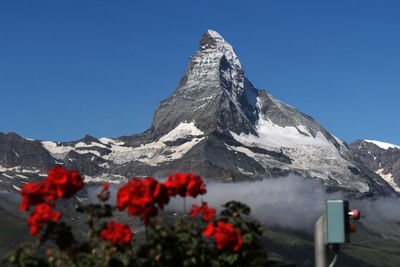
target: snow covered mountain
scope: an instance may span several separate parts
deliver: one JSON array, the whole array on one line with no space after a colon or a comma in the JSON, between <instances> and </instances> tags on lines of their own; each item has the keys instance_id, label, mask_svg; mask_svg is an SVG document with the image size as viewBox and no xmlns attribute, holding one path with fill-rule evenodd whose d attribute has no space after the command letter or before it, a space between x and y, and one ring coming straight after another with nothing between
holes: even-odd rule
<instances>
[{"instance_id":1,"label":"snow covered mountain","mask_svg":"<svg viewBox=\"0 0 400 267\"><path fill-rule=\"evenodd\" d=\"M276 99L265 90L256 89L244 75L244 70L232 47L216 31L208 30L201 38L199 51L191 56L185 73L174 93L168 98L162 101L155 112L151 127L144 133L112 139L87 136L81 140L66 143L25 139L13 133L0 135L0 176L2 188L7 187L14 190L26 182L45 174L52 165L61 164L70 169L76 169L85 175L85 180L89 182L120 182L130 177L151 175L157 177L166 177L167 173L182 172L195 172L206 179L226 182L249 181L295 174L308 178L316 179L326 185L329 191L341 190L357 197L395 194L393 188L382 178L359 162L350 151L346 143L329 133L311 117Z\"/></svg>"},{"instance_id":2,"label":"snow covered mountain","mask_svg":"<svg viewBox=\"0 0 400 267\"><path fill-rule=\"evenodd\" d=\"M350 145L350 149L361 162L370 169L375 172L388 182L397 192L400 192L400 146L383 142L372 140L357 140Z\"/></svg>"}]
</instances>

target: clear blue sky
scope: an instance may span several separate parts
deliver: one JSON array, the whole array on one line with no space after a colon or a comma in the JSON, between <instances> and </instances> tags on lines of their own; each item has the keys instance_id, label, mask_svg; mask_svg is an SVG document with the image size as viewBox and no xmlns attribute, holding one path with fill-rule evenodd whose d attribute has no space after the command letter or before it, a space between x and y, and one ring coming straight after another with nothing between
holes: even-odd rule
<instances>
[{"instance_id":1,"label":"clear blue sky","mask_svg":"<svg viewBox=\"0 0 400 267\"><path fill-rule=\"evenodd\" d=\"M350 142L356 139L375 139L400 145L399 101L400 95L400 5L398 1L232 1L193 1L104 1L100 0L28 1L0 1L0 133L15 132L25 137L44 140L69 141L81 138L87 133L96 137L115 137L143 132L150 127L153 114L159 103L174 91L188 64L188 57L197 51L201 36L208 29L215 29L235 48L247 76L257 88L267 90L278 99L313 117L336 136Z\"/></svg>"}]
</instances>

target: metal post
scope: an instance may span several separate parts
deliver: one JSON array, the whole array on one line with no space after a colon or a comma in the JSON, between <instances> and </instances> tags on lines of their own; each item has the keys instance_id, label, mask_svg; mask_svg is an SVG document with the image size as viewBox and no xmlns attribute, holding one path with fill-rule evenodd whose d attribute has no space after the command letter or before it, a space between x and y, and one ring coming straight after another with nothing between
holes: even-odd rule
<instances>
[{"instance_id":1,"label":"metal post","mask_svg":"<svg viewBox=\"0 0 400 267\"><path fill-rule=\"evenodd\" d=\"M326 241L326 232L325 234L326 229L325 224L326 226L326 219L325 215L321 216L315 224L314 236L315 256L315 267L328 267L328 245Z\"/></svg>"}]
</instances>

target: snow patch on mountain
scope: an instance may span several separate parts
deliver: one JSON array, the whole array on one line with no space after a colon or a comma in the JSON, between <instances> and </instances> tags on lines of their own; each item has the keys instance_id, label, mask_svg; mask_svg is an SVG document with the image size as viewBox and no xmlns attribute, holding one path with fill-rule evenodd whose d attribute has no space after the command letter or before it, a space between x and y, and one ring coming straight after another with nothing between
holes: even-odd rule
<instances>
[{"instance_id":1,"label":"snow patch on mountain","mask_svg":"<svg viewBox=\"0 0 400 267\"><path fill-rule=\"evenodd\" d=\"M225 144L226 148L229 150L243 153L247 155L249 157L255 159L257 154L258 153L256 153L245 147L237 146L232 146Z\"/></svg>"},{"instance_id":2,"label":"snow patch on mountain","mask_svg":"<svg viewBox=\"0 0 400 267\"><path fill-rule=\"evenodd\" d=\"M8 172L25 173L39 173L40 171L39 169L33 168L29 168L29 169L21 167L22 166L11 167L7 167L9 168L0 165L0 173L5 172L10 171Z\"/></svg>"},{"instance_id":3,"label":"snow patch on mountain","mask_svg":"<svg viewBox=\"0 0 400 267\"><path fill-rule=\"evenodd\" d=\"M21 188L14 185L11 186L16 190L19 191L21 190Z\"/></svg>"},{"instance_id":4,"label":"snow patch on mountain","mask_svg":"<svg viewBox=\"0 0 400 267\"><path fill-rule=\"evenodd\" d=\"M195 145L205 138L203 137L201 138L194 138L190 141L189 141L177 146L169 147L162 142L158 141L146 144L143 144L139 147L134 147L112 146L112 152L107 158L117 164L123 164L127 162L134 161L139 161L147 164L153 166L163 162L175 160L180 158L186 153Z\"/></svg>"},{"instance_id":5,"label":"snow patch on mountain","mask_svg":"<svg viewBox=\"0 0 400 267\"><path fill-rule=\"evenodd\" d=\"M95 142L91 142L90 144L86 144L83 142L79 142L77 143L73 146L64 146L58 143L50 141L43 141L42 144L45 149L55 158L59 160L64 160L64 159L68 153L72 150L80 154L86 154L91 153L99 157L101 157L101 155L98 151L94 150L90 150L90 148L94 148L98 147L103 148L107 148L104 144ZM78 148L88 148L86 149L76 149Z\"/></svg>"},{"instance_id":6,"label":"snow patch on mountain","mask_svg":"<svg viewBox=\"0 0 400 267\"><path fill-rule=\"evenodd\" d=\"M6 177L10 179L13 179L14 177L5 173L1 173L1 175Z\"/></svg>"},{"instance_id":7,"label":"snow patch on mountain","mask_svg":"<svg viewBox=\"0 0 400 267\"><path fill-rule=\"evenodd\" d=\"M185 122L180 123L177 127L167 134L163 136L159 139L159 141L164 142L169 141L173 141L179 138L186 138L189 136L196 136L203 135L204 133L196 127L194 121L193 121L189 123Z\"/></svg>"},{"instance_id":8,"label":"snow patch on mountain","mask_svg":"<svg viewBox=\"0 0 400 267\"><path fill-rule=\"evenodd\" d=\"M98 147L107 148L104 144L96 142L92 142L89 144L87 144L83 142L79 142L73 147L78 148L86 147L89 148L94 146Z\"/></svg>"},{"instance_id":9,"label":"snow patch on mountain","mask_svg":"<svg viewBox=\"0 0 400 267\"><path fill-rule=\"evenodd\" d=\"M109 163L105 162L98 165L101 167L104 168L109 168L110 167Z\"/></svg>"},{"instance_id":10,"label":"snow patch on mountain","mask_svg":"<svg viewBox=\"0 0 400 267\"><path fill-rule=\"evenodd\" d=\"M370 143L372 143L383 149L395 148L400 149L400 146L384 142L373 140L363 140Z\"/></svg>"},{"instance_id":11,"label":"snow patch on mountain","mask_svg":"<svg viewBox=\"0 0 400 267\"><path fill-rule=\"evenodd\" d=\"M114 174L110 174L104 173L98 176L94 176L84 175L84 182L87 183L104 183L119 184L127 182L128 180L125 176Z\"/></svg>"},{"instance_id":12,"label":"snow patch on mountain","mask_svg":"<svg viewBox=\"0 0 400 267\"><path fill-rule=\"evenodd\" d=\"M109 145L114 145L121 146L125 144L124 142L117 142L116 140L109 138L105 138L105 137L103 138L99 138L98 140L104 144Z\"/></svg>"},{"instance_id":13,"label":"snow patch on mountain","mask_svg":"<svg viewBox=\"0 0 400 267\"><path fill-rule=\"evenodd\" d=\"M7 168L0 165L0 172L3 172L17 170L21 168L19 167L15 167Z\"/></svg>"},{"instance_id":14,"label":"snow patch on mountain","mask_svg":"<svg viewBox=\"0 0 400 267\"><path fill-rule=\"evenodd\" d=\"M64 146L59 144L59 143L51 141L42 141L42 146L55 158L61 160L63 160L68 153L72 150L75 148L71 146Z\"/></svg>"},{"instance_id":15,"label":"snow patch on mountain","mask_svg":"<svg viewBox=\"0 0 400 267\"><path fill-rule=\"evenodd\" d=\"M382 167L375 172L379 175L387 182L392 186L395 191L400 192L400 188L396 183L393 178L393 177L392 173L383 174L384 170Z\"/></svg>"},{"instance_id":16,"label":"snow patch on mountain","mask_svg":"<svg viewBox=\"0 0 400 267\"><path fill-rule=\"evenodd\" d=\"M0 165L0 175L9 179L14 179L18 178L26 180L26 179L34 177L43 176L47 177L47 174L42 174L40 170L36 168L32 167L24 168L20 166L12 167L5 167Z\"/></svg>"},{"instance_id":17,"label":"snow patch on mountain","mask_svg":"<svg viewBox=\"0 0 400 267\"><path fill-rule=\"evenodd\" d=\"M279 148L285 147L288 148L294 148L300 145L309 145L319 147L325 147L330 148L334 151L337 151L334 145L326 139L326 138L321 132L317 132L316 136L314 137L309 133L306 127L302 125L282 127L273 123L271 120L260 117L256 126L258 136L242 133L239 135L233 132L230 132L234 139L246 145L263 147L265 146Z\"/></svg>"},{"instance_id":18,"label":"snow patch on mountain","mask_svg":"<svg viewBox=\"0 0 400 267\"><path fill-rule=\"evenodd\" d=\"M90 153L95 155L99 157L101 157L101 156L100 152L99 152L95 150L76 150L74 151L80 154L88 154ZM90 159L93 161L94 158Z\"/></svg>"}]
</instances>

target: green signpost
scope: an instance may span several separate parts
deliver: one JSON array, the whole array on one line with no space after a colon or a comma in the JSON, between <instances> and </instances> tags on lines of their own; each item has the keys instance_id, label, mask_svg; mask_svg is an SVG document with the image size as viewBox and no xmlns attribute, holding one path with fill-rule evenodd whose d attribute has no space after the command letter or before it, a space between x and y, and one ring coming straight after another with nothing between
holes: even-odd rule
<instances>
[{"instance_id":1,"label":"green signpost","mask_svg":"<svg viewBox=\"0 0 400 267\"><path fill-rule=\"evenodd\" d=\"M315 234L314 238L315 242L315 267L328 267L328 251L329 247L332 247L335 254L334 258L329 266L334 266L338 256L340 244L349 243L350 241L350 233L355 231L355 226L350 224L350 219L358 220L360 217L360 212L356 210L349 211L349 205L348 201L342 200L327 200L325 203L324 215L319 218L315 225Z\"/></svg>"},{"instance_id":2,"label":"green signpost","mask_svg":"<svg viewBox=\"0 0 400 267\"><path fill-rule=\"evenodd\" d=\"M341 244L349 242L349 233L347 229L349 225L348 218L348 201L340 200L327 200L325 207L327 235L327 244Z\"/></svg>"}]
</instances>

